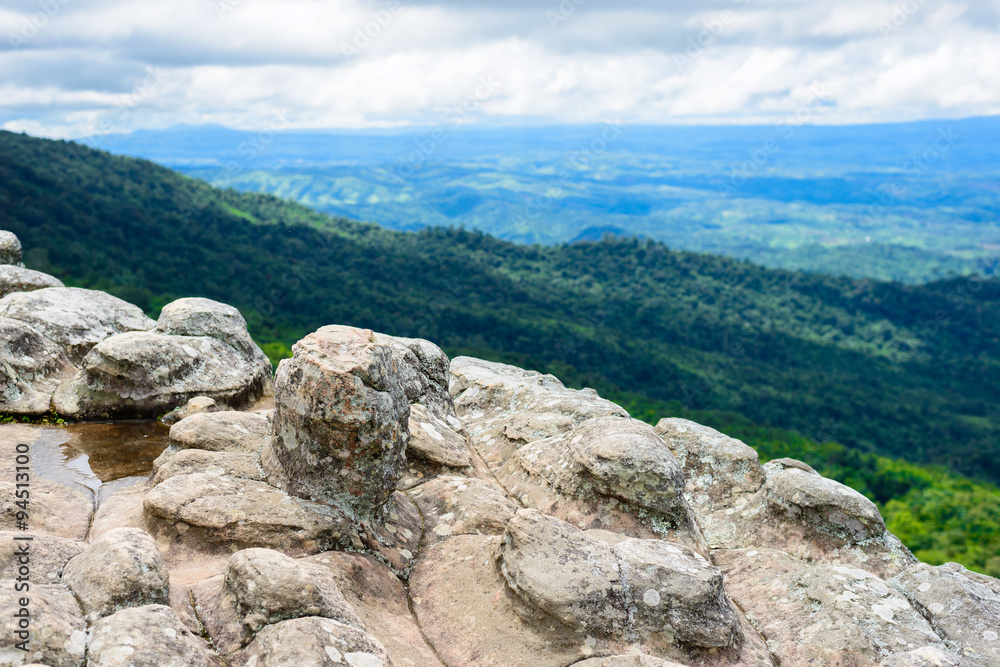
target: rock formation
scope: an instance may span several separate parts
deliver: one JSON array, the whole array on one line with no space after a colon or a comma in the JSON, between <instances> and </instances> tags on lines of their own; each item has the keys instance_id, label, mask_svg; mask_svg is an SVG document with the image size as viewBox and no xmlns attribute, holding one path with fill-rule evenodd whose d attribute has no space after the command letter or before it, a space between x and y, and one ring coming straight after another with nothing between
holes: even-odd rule
<instances>
[{"instance_id":1,"label":"rock formation","mask_svg":"<svg viewBox=\"0 0 1000 667\"><path fill-rule=\"evenodd\" d=\"M53 482L35 480L32 492L33 561L46 582L33 585L33 644L28 654L12 651L17 623L9 615L0 621L0 664L271 667L299 665L345 666L814 667L1000 666L1000 582L955 565L920 564L886 528L874 504L796 460L760 462L753 448L711 429L677 418L647 426L590 390L571 390L551 376L471 358L448 359L434 344L346 327L325 327L301 340L277 370L273 413L223 410L236 394L191 387L212 368L210 354L247 363L245 377L257 388L270 384L256 373L257 353L236 311L205 300L181 300L165 310L154 330L110 335L78 361L69 332L55 337L8 313L9 329L48 353L52 379L75 362L83 367L56 394L76 397L82 414L137 414L139 404L177 406L168 446L145 481L117 491L94 511L87 497ZM0 531L12 530L12 491L0 480ZM0 426L0 445L42 436L27 426ZM12 581L0 581L0 606L14 606ZM0 532L0 554L13 553L13 532ZM199 363L173 362L187 345ZM25 366L12 369L38 385Z\"/></svg>"}]
</instances>

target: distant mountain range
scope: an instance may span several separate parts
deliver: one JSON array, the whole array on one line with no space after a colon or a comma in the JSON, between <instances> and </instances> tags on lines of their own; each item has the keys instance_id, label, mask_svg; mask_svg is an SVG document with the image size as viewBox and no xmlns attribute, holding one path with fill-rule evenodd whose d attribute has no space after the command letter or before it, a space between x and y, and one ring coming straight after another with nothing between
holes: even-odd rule
<instances>
[{"instance_id":1,"label":"distant mountain range","mask_svg":"<svg viewBox=\"0 0 1000 667\"><path fill-rule=\"evenodd\" d=\"M257 131L236 131L214 126L188 127L91 138L94 147L153 160L217 185L290 198L327 213L376 222L391 229L413 230L429 226L453 226L482 230L498 238L523 243L558 243L599 238L603 232L656 239L672 247L749 258L761 265L918 283L955 274L992 273L1000 241L1000 117L844 127L797 126L794 120L782 126L706 127L581 126L498 128L452 126L356 132L290 131L279 120Z\"/></svg>"}]
</instances>

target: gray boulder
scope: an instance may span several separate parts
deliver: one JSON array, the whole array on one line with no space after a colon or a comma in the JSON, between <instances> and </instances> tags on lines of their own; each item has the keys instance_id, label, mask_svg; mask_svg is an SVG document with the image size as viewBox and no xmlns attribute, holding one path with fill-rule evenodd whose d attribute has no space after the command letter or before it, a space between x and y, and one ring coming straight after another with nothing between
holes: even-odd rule
<instances>
[{"instance_id":1,"label":"gray boulder","mask_svg":"<svg viewBox=\"0 0 1000 667\"><path fill-rule=\"evenodd\" d=\"M85 356L100 342L114 335L128 332L147 331L155 327L155 322L145 316L139 308L122 300L100 291L63 287L52 287L29 292L21 292L10 294L0 299L0 316L22 321L63 348L72 363L81 365Z\"/></svg>"},{"instance_id":2,"label":"gray boulder","mask_svg":"<svg viewBox=\"0 0 1000 667\"><path fill-rule=\"evenodd\" d=\"M3 230L0 233L0 265L6 265L23 266L22 261L22 247L20 241L16 235L11 232Z\"/></svg>"},{"instance_id":3,"label":"gray boulder","mask_svg":"<svg viewBox=\"0 0 1000 667\"><path fill-rule=\"evenodd\" d=\"M15 590L15 580L0 580L0 609L4 610L0 623L0 665L18 665L26 663L42 663L51 667L83 667L87 641L86 624L77 602L70 591L58 584L31 584L30 592L19 592ZM18 601L25 597L29 598L28 611L31 619L28 629L21 627L20 619L14 615L22 608ZM21 651L15 645L28 638L28 652ZM30 633L26 638L21 632Z\"/></svg>"},{"instance_id":4,"label":"gray boulder","mask_svg":"<svg viewBox=\"0 0 1000 667\"><path fill-rule=\"evenodd\" d=\"M66 564L69 560L83 551L88 545L84 542L50 535L32 534L30 544L25 544L25 541L14 539L25 535L18 533L3 531L0 535L0 579L14 579L18 576L19 562L17 555L28 547L30 554L30 571L33 582L40 584L50 583L55 584L59 582Z\"/></svg>"},{"instance_id":5,"label":"gray boulder","mask_svg":"<svg viewBox=\"0 0 1000 667\"><path fill-rule=\"evenodd\" d=\"M347 327L324 327L295 344L293 358L280 362L275 381L274 437L262 454L262 464L270 482L292 494L336 506L347 515L363 522L378 517L394 491L405 468L405 447L408 436L409 402L402 385L400 370L391 345L380 341L372 331Z\"/></svg>"},{"instance_id":6,"label":"gray boulder","mask_svg":"<svg viewBox=\"0 0 1000 667\"><path fill-rule=\"evenodd\" d=\"M211 654L207 643L188 629L173 609L163 605L151 605L122 610L95 623L91 629L88 650L88 665L119 667L218 667L222 664L215 655Z\"/></svg>"},{"instance_id":7,"label":"gray boulder","mask_svg":"<svg viewBox=\"0 0 1000 667\"><path fill-rule=\"evenodd\" d=\"M167 602L169 598L169 574L155 542L150 535L136 528L118 528L106 532L78 556L69 561L64 571L63 581L74 593L83 607L87 619L92 622L128 607L136 607Z\"/></svg>"},{"instance_id":8,"label":"gray boulder","mask_svg":"<svg viewBox=\"0 0 1000 667\"><path fill-rule=\"evenodd\" d=\"M407 455L409 459L417 458L431 463L456 469L469 468L473 463L467 439L448 422L432 413L424 405L414 404L410 406L409 429L410 435L407 446Z\"/></svg>"},{"instance_id":9,"label":"gray boulder","mask_svg":"<svg viewBox=\"0 0 1000 667\"><path fill-rule=\"evenodd\" d=\"M191 399L184 405L176 408L170 412L161 417L160 422L167 426L172 426L186 418L198 414L202 414L218 412L220 408L216 401L210 397L206 396L198 396Z\"/></svg>"},{"instance_id":10,"label":"gray boulder","mask_svg":"<svg viewBox=\"0 0 1000 667\"><path fill-rule=\"evenodd\" d=\"M444 476L433 479L410 490L409 494L417 505L423 518L425 539L430 544L452 536L466 534L495 535L503 534L508 523L518 510L517 506L496 483L475 478Z\"/></svg>"},{"instance_id":11,"label":"gray boulder","mask_svg":"<svg viewBox=\"0 0 1000 667\"><path fill-rule=\"evenodd\" d=\"M908 652L896 654L885 659L879 663L879 667L971 667L973 663L961 657L950 654L941 649L934 647L923 647Z\"/></svg>"},{"instance_id":12,"label":"gray boulder","mask_svg":"<svg viewBox=\"0 0 1000 667\"><path fill-rule=\"evenodd\" d=\"M23 322L0 316L0 411L8 414L23 415L40 415L50 410L53 393L58 386L76 372L62 348Z\"/></svg>"},{"instance_id":13,"label":"gray boulder","mask_svg":"<svg viewBox=\"0 0 1000 667\"><path fill-rule=\"evenodd\" d=\"M264 416L259 414L234 411L196 414L173 425L170 430L171 444L183 449L196 449L216 452L259 453L271 437L271 422Z\"/></svg>"},{"instance_id":14,"label":"gray boulder","mask_svg":"<svg viewBox=\"0 0 1000 667\"><path fill-rule=\"evenodd\" d=\"M194 449L185 449L173 452L167 451L154 462L152 483L156 485L172 477L201 473L212 475L224 475L228 477L259 481L265 481L265 476L260 466L260 457L256 454L233 452L219 452Z\"/></svg>"},{"instance_id":15,"label":"gray boulder","mask_svg":"<svg viewBox=\"0 0 1000 667\"><path fill-rule=\"evenodd\" d=\"M196 396L208 396L217 402L235 408L248 406L271 392L271 365L261 350L249 339L245 324L237 309L204 299L183 299L179 307L172 304L166 306L155 331L123 334L109 337L97 344L82 362L82 372L59 388L53 399L58 413L77 419L142 418L155 417L185 403ZM184 318L191 319L188 327Z\"/></svg>"},{"instance_id":16,"label":"gray boulder","mask_svg":"<svg viewBox=\"0 0 1000 667\"><path fill-rule=\"evenodd\" d=\"M392 663L382 643L364 631L327 618L308 617L284 621L264 628L246 650L257 667L288 667L294 665L308 665L312 667L392 667Z\"/></svg>"},{"instance_id":17,"label":"gray boulder","mask_svg":"<svg viewBox=\"0 0 1000 667\"><path fill-rule=\"evenodd\" d=\"M0 265L0 298L16 292L28 292L50 287L64 287L63 283L56 278L47 274L17 266L5 265Z\"/></svg>"},{"instance_id":18,"label":"gray boulder","mask_svg":"<svg viewBox=\"0 0 1000 667\"><path fill-rule=\"evenodd\" d=\"M446 419L455 413L454 403L449 391L450 377L450 360L439 347L426 340L397 337L374 333L376 342L389 347L394 358L404 392L411 404L421 404L440 419Z\"/></svg>"}]
</instances>

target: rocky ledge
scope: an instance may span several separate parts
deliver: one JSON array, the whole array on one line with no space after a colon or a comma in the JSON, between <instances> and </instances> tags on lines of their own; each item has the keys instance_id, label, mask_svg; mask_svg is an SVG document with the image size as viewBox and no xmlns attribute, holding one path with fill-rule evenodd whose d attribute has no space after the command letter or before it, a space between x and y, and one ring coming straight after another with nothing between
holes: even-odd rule
<instances>
[{"instance_id":1,"label":"rocky ledge","mask_svg":"<svg viewBox=\"0 0 1000 667\"><path fill-rule=\"evenodd\" d=\"M170 441L148 479L118 491L94 510L88 497L53 482L35 480L32 492L32 639L29 652L16 651L16 619L0 620L0 665L288 667L301 665L366 667L413 666L746 667L1000 666L1000 582L953 564L935 567L919 562L885 527L877 509L867 498L791 459L761 464L753 449L712 429L677 418L646 425L591 390L571 390L551 376L471 358L450 359L432 343L342 326L324 327L297 343L274 377L274 410L251 412L224 410L270 388L238 312L197 298L174 303L152 324L121 305L102 311L103 296L74 299L57 295L40 301L89 326L74 331L1 300L0 309L21 315L11 326L50 352L55 403L84 415L149 415L153 405L187 402L173 414ZM0 537L0 607L15 609L14 532ZM247 361L247 392L196 383L233 370L237 360ZM4 455L42 433L24 426L0 426ZM12 484L0 480L4 530L12 531ZM94 342L96 327L114 333Z\"/></svg>"}]
</instances>

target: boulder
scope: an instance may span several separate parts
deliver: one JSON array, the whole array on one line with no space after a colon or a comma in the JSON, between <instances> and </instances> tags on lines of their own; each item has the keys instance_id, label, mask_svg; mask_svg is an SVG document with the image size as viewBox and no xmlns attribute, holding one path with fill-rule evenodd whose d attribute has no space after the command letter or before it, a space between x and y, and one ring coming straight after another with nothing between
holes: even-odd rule
<instances>
[{"instance_id":1,"label":"boulder","mask_svg":"<svg viewBox=\"0 0 1000 667\"><path fill-rule=\"evenodd\" d=\"M433 479L410 490L409 495L416 502L424 521L425 542L431 544L454 535L468 534L497 535L503 534L508 523L518 510L518 506L508 498L501 487L495 483L473 478L446 476Z\"/></svg>"},{"instance_id":2,"label":"boulder","mask_svg":"<svg viewBox=\"0 0 1000 667\"><path fill-rule=\"evenodd\" d=\"M926 617L948 645L973 665L1000 665L1000 581L967 570L957 563L948 563L937 567L922 563L909 568L887 582L903 594Z\"/></svg>"},{"instance_id":3,"label":"boulder","mask_svg":"<svg viewBox=\"0 0 1000 667\"><path fill-rule=\"evenodd\" d=\"M274 437L262 454L262 464L270 482L297 496L333 505L348 516L363 522L380 516L405 469L405 446L408 435L409 403L401 382L401 374L391 345L379 341L374 332L346 327L324 327L293 345L293 358L280 362L275 381Z\"/></svg>"},{"instance_id":4,"label":"boulder","mask_svg":"<svg viewBox=\"0 0 1000 667\"><path fill-rule=\"evenodd\" d=\"M258 667L287 667L293 665L308 665L312 667L393 667L383 644L363 630L327 618L307 617L284 621L264 628L246 650L247 655L252 656L246 664Z\"/></svg>"},{"instance_id":5,"label":"boulder","mask_svg":"<svg viewBox=\"0 0 1000 667\"><path fill-rule=\"evenodd\" d=\"M4 230L0 230L0 265L7 265L22 266L22 247L20 241L16 235L11 232Z\"/></svg>"},{"instance_id":6,"label":"boulder","mask_svg":"<svg viewBox=\"0 0 1000 667\"><path fill-rule=\"evenodd\" d=\"M0 298L16 292L28 292L51 287L64 287L63 283L56 278L47 274L17 266L5 265L0 265Z\"/></svg>"},{"instance_id":7,"label":"boulder","mask_svg":"<svg viewBox=\"0 0 1000 667\"><path fill-rule=\"evenodd\" d=\"M447 356L439 347L426 340L396 337L375 333L375 340L380 344L388 346L395 361L403 389L409 403L422 405L439 419L446 420L455 414L454 404L449 390L450 378L450 362Z\"/></svg>"},{"instance_id":8,"label":"boulder","mask_svg":"<svg viewBox=\"0 0 1000 667\"><path fill-rule=\"evenodd\" d=\"M152 418L183 404L197 396L206 396L234 408L247 407L270 393L271 384L271 364L259 348L248 354L238 338L231 344L210 336L168 335L156 332L138 332L112 336L97 344L82 362L82 371L58 389L52 401L60 414L77 419Z\"/></svg>"},{"instance_id":9,"label":"boulder","mask_svg":"<svg viewBox=\"0 0 1000 667\"><path fill-rule=\"evenodd\" d=\"M86 542L48 535L0 531L0 579L13 579L17 577L20 564L18 555L28 551L30 574L33 582L40 584L50 583L55 584L59 582L66 564L72 558L80 553L87 547Z\"/></svg>"},{"instance_id":10,"label":"boulder","mask_svg":"<svg viewBox=\"0 0 1000 667\"><path fill-rule=\"evenodd\" d=\"M264 416L256 413L238 412L217 412L194 415L173 425L170 430L170 443L182 449L195 449L216 452L229 452L249 454L259 454L271 436L271 422Z\"/></svg>"},{"instance_id":11,"label":"boulder","mask_svg":"<svg viewBox=\"0 0 1000 667\"><path fill-rule=\"evenodd\" d=\"M952 655L938 648L932 647L923 647L908 652L896 654L885 659L879 663L879 667L971 667L972 663L958 656Z\"/></svg>"},{"instance_id":12,"label":"boulder","mask_svg":"<svg viewBox=\"0 0 1000 667\"><path fill-rule=\"evenodd\" d=\"M573 667L686 667L678 663L642 654L635 654L631 655L626 655L612 656L601 658L594 658L575 663Z\"/></svg>"},{"instance_id":13,"label":"boulder","mask_svg":"<svg viewBox=\"0 0 1000 667\"><path fill-rule=\"evenodd\" d=\"M201 414L218 412L221 409L215 400L207 396L196 396L182 406L178 407L164 415L160 418L160 422L167 426L172 426L186 418L197 414Z\"/></svg>"},{"instance_id":14,"label":"boulder","mask_svg":"<svg viewBox=\"0 0 1000 667\"><path fill-rule=\"evenodd\" d=\"M87 619L92 622L126 608L165 603L169 600L169 574L155 543L150 535L136 528L118 528L107 532L97 539L82 553L68 562L63 575L63 581L80 601Z\"/></svg>"},{"instance_id":15,"label":"boulder","mask_svg":"<svg viewBox=\"0 0 1000 667\"><path fill-rule=\"evenodd\" d=\"M173 609L164 605L150 605L124 609L95 623L91 629L88 647L88 664L112 667L219 667L222 663L211 653L207 643L186 627Z\"/></svg>"},{"instance_id":16,"label":"boulder","mask_svg":"<svg viewBox=\"0 0 1000 667\"><path fill-rule=\"evenodd\" d=\"M72 376L77 371L71 364L63 349L23 322L0 316L0 412L16 415L39 415L50 411L53 393L60 383Z\"/></svg>"},{"instance_id":17,"label":"boulder","mask_svg":"<svg viewBox=\"0 0 1000 667\"><path fill-rule=\"evenodd\" d=\"M725 576L726 590L763 636L767 637L769 649L781 665L820 665L836 667L876 664L884 656L910 648L929 646L944 648L942 639L920 613L901 595L875 574L852 566L815 563L810 564L773 549L715 550L713 557Z\"/></svg>"},{"instance_id":18,"label":"boulder","mask_svg":"<svg viewBox=\"0 0 1000 667\"><path fill-rule=\"evenodd\" d=\"M415 404L410 407L408 427L410 435L406 450L408 459L421 459L430 463L455 469L464 469L473 465L472 456L466 438L447 421L432 414L423 405Z\"/></svg>"},{"instance_id":19,"label":"boulder","mask_svg":"<svg viewBox=\"0 0 1000 667\"><path fill-rule=\"evenodd\" d=\"M30 591L15 591L15 581L0 579L0 608L3 612L0 622L0 665L19 665L25 663L42 663L51 667L83 667L87 641L86 624L78 604L71 593L61 585L31 583ZM26 638L18 633L26 630L20 626L20 619L13 616L21 610L20 600L27 597L30 617L28 651L24 652L15 646Z\"/></svg>"},{"instance_id":20,"label":"boulder","mask_svg":"<svg viewBox=\"0 0 1000 667\"><path fill-rule=\"evenodd\" d=\"M265 476L261 468L259 455L246 453L206 451L194 449L185 449L162 456L154 462L152 482L156 485L172 477L201 473L212 475L224 475L228 477L265 482Z\"/></svg>"},{"instance_id":21,"label":"boulder","mask_svg":"<svg viewBox=\"0 0 1000 667\"><path fill-rule=\"evenodd\" d=\"M156 324L137 307L103 292L78 288L52 287L29 292L21 292L10 294L0 299L0 316L21 321L63 348L74 365L81 365L87 354L100 342L114 335L128 332L145 331L152 329Z\"/></svg>"}]
</instances>

